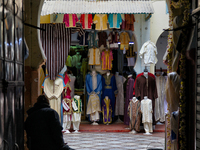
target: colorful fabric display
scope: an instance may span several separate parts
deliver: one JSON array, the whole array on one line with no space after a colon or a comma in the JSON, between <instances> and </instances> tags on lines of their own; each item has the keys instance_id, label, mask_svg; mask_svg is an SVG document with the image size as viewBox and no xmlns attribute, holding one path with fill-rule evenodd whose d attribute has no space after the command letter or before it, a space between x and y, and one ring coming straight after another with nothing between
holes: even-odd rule
<instances>
[{"instance_id":1,"label":"colorful fabric display","mask_svg":"<svg viewBox=\"0 0 200 150\"><path fill-rule=\"evenodd\" d=\"M92 18L92 14L82 14L80 18L80 23L82 24L82 28L85 29L91 29L93 21Z\"/></svg>"},{"instance_id":2,"label":"colorful fabric display","mask_svg":"<svg viewBox=\"0 0 200 150\"><path fill-rule=\"evenodd\" d=\"M111 28L115 28L119 29L120 27L120 25L122 22L121 14L109 14L108 20L109 24L110 29Z\"/></svg>"},{"instance_id":3,"label":"colorful fabric display","mask_svg":"<svg viewBox=\"0 0 200 150\"><path fill-rule=\"evenodd\" d=\"M94 24L96 24L96 28L94 29L99 30L107 30L108 28L107 27L108 17L107 19L107 14L95 14L93 21Z\"/></svg>"},{"instance_id":4,"label":"colorful fabric display","mask_svg":"<svg viewBox=\"0 0 200 150\"><path fill-rule=\"evenodd\" d=\"M76 22L78 22L78 19L76 14L65 14L63 18L63 24L64 22L67 28L70 27L76 27Z\"/></svg>"}]
</instances>

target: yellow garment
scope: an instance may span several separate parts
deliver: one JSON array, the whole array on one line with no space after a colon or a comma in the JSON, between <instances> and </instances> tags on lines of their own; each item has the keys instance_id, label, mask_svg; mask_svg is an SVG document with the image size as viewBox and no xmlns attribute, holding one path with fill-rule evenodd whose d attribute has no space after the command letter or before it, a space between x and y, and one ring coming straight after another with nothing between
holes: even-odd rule
<instances>
[{"instance_id":1,"label":"yellow garment","mask_svg":"<svg viewBox=\"0 0 200 150\"><path fill-rule=\"evenodd\" d=\"M96 24L96 30L107 30L108 28L107 27L108 17L107 19L107 14L95 14L93 21L94 24Z\"/></svg>"},{"instance_id":2,"label":"yellow garment","mask_svg":"<svg viewBox=\"0 0 200 150\"><path fill-rule=\"evenodd\" d=\"M40 24L49 24L50 22L50 15L46 15L44 16L40 16Z\"/></svg>"},{"instance_id":3,"label":"yellow garment","mask_svg":"<svg viewBox=\"0 0 200 150\"><path fill-rule=\"evenodd\" d=\"M103 100L106 106L106 111L105 111L104 107L105 109L105 107L102 106L103 119L103 123L106 124L107 123L111 123L112 121L112 116L111 118L112 114L112 108L110 108L110 99L104 98ZM105 118L107 121L108 122L105 122ZM108 114L104 114L105 112ZM108 121L109 119L110 117L110 121Z\"/></svg>"},{"instance_id":4,"label":"yellow garment","mask_svg":"<svg viewBox=\"0 0 200 150\"><path fill-rule=\"evenodd\" d=\"M101 57L102 63L102 70L112 70L112 66L113 56L111 51L109 50L107 51L106 49L103 53L102 51L102 59Z\"/></svg>"},{"instance_id":5,"label":"yellow garment","mask_svg":"<svg viewBox=\"0 0 200 150\"><path fill-rule=\"evenodd\" d=\"M130 39L129 34L126 32L122 32L120 35L120 44L121 42L120 46L120 50L124 50L124 46L127 51L129 49L129 45Z\"/></svg>"},{"instance_id":6,"label":"yellow garment","mask_svg":"<svg viewBox=\"0 0 200 150\"><path fill-rule=\"evenodd\" d=\"M89 62L88 61L89 65L100 65L100 56L101 54L99 48L90 48L88 52Z\"/></svg>"},{"instance_id":7,"label":"yellow garment","mask_svg":"<svg viewBox=\"0 0 200 150\"><path fill-rule=\"evenodd\" d=\"M99 98L97 94L93 94L89 96L89 98L87 106L87 110L86 114L92 114L96 112L101 112L100 103L100 102Z\"/></svg>"},{"instance_id":8,"label":"yellow garment","mask_svg":"<svg viewBox=\"0 0 200 150\"><path fill-rule=\"evenodd\" d=\"M73 25L73 21L72 14L69 14L69 27L75 27Z\"/></svg>"},{"instance_id":9,"label":"yellow garment","mask_svg":"<svg viewBox=\"0 0 200 150\"><path fill-rule=\"evenodd\" d=\"M72 58L69 54L66 61L66 66L72 67Z\"/></svg>"}]
</instances>

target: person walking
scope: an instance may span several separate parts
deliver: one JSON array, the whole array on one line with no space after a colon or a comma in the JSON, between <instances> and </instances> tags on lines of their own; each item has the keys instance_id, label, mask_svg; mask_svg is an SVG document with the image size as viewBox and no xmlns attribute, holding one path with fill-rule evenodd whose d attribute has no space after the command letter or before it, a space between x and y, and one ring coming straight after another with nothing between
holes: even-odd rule
<instances>
[{"instance_id":1,"label":"person walking","mask_svg":"<svg viewBox=\"0 0 200 150\"><path fill-rule=\"evenodd\" d=\"M31 150L73 150L73 149L69 147L66 143L64 143L62 131L62 127L59 120L59 116L57 112L54 110L50 108L49 101L46 97L45 95L40 95L37 99L37 101L32 108L30 108L27 112L28 116L24 124L25 130L27 134L27 147Z\"/></svg>"}]
</instances>

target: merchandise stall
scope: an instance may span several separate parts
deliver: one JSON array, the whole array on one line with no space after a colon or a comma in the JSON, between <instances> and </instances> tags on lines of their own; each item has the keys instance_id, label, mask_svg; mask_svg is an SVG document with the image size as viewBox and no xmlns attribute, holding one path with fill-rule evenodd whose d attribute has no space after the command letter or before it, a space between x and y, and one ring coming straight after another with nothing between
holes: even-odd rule
<instances>
[{"instance_id":1,"label":"merchandise stall","mask_svg":"<svg viewBox=\"0 0 200 150\"><path fill-rule=\"evenodd\" d=\"M177 149L192 149L192 146L189 147L190 143L189 142L189 133L192 139L193 132L190 128L187 123L187 119L189 120L190 116L189 115L191 112L188 111L187 107L192 107L193 110L194 108L191 102L191 99L188 99L189 88L193 88L188 86L190 81L191 76L187 76L186 70L190 69L185 66L189 66L190 62L188 61L189 57L187 57L187 50L189 53L191 44L192 43L188 42L192 38L190 34L191 30L186 28L190 23L190 3L188 0L184 1L180 0L181 1L175 2L167 1L169 10L169 24L170 28L166 31L169 31L168 39L168 43L166 52L163 58L163 62L168 66L168 72L166 86L166 98L168 105L168 112L166 116L166 150ZM188 88L188 91L185 90ZM188 132L191 130L191 133ZM192 24L191 27L192 29Z\"/></svg>"},{"instance_id":2,"label":"merchandise stall","mask_svg":"<svg viewBox=\"0 0 200 150\"><path fill-rule=\"evenodd\" d=\"M130 126L131 133L140 132L140 124L143 123L146 134L150 134L157 120L164 123L162 110L157 101L159 93L164 93L156 90L161 83L157 81L151 66L157 64L157 49L155 44L150 41L150 20L148 20L149 14L153 13L153 8L150 1L93 1L45 1L42 11L41 22L41 28L46 29L50 34L41 31L41 40L47 59L45 72L48 72L44 80L43 88L49 99L56 99L52 105L59 113L64 126L64 130L68 133L70 123L75 121L74 130L78 132L80 120L89 120L93 125L104 124L113 124L117 119ZM156 108L156 114L154 113Z\"/></svg>"}]
</instances>

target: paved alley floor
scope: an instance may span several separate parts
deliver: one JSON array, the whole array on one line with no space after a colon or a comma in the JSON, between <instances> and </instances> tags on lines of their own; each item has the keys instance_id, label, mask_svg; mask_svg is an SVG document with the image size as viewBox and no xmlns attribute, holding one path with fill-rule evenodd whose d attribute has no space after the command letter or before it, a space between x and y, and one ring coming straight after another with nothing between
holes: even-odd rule
<instances>
[{"instance_id":1,"label":"paved alley floor","mask_svg":"<svg viewBox=\"0 0 200 150\"><path fill-rule=\"evenodd\" d=\"M77 150L127 150L145 150L153 148L162 149L164 149L164 140L165 140L163 136L146 135L140 134L121 133L87 133L83 132L85 133L76 133L64 134L64 139L67 144L72 148L76 149Z\"/></svg>"}]
</instances>

